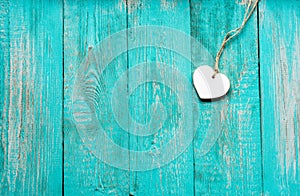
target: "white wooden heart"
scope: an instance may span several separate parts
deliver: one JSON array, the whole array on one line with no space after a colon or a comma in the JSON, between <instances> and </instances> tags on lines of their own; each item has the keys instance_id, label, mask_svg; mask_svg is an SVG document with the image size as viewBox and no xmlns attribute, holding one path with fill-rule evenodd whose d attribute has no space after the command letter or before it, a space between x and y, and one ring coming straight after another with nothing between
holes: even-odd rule
<instances>
[{"instance_id":1,"label":"white wooden heart","mask_svg":"<svg viewBox=\"0 0 300 196\"><path fill-rule=\"evenodd\" d=\"M228 91L230 87L230 83L228 78L224 74L220 73L216 74L214 78L212 77L215 72L214 71L210 66L204 65L205 66L201 66L196 69L193 75L193 82L197 92L200 98L206 100L211 100L219 98L227 94Z\"/></svg>"}]
</instances>

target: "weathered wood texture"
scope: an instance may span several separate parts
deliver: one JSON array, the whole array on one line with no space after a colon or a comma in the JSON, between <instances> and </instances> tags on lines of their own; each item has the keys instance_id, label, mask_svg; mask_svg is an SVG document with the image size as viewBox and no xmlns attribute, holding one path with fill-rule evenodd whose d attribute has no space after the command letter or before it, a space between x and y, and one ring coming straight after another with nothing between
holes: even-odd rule
<instances>
[{"instance_id":1,"label":"weathered wood texture","mask_svg":"<svg viewBox=\"0 0 300 196\"><path fill-rule=\"evenodd\" d=\"M228 76L231 82L231 89L227 97L219 102L211 103L201 103L201 114L199 120L199 129L203 129L209 131L213 129L220 132L220 137L214 147L204 157L199 150L203 136L197 135L194 142L195 154L195 195L205 194L222 195L226 194L235 195L242 193L248 195L256 195L262 193L261 160L260 118L259 80L258 55L258 37L256 13L254 14L241 34L235 39L231 41L226 48L220 62L222 72ZM240 25L246 8L245 4L225 0L219 1L204 1L191 1L191 25L192 35L201 41L206 48L215 56L219 48L226 33Z\"/></svg>"},{"instance_id":2,"label":"weathered wood texture","mask_svg":"<svg viewBox=\"0 0 300 196\"><path fill-rule=\"evenodd\" d=\"M147 64L145 73L139 74L130 72L128 76L129 88L136 81L142 81L141 86L134 91L130 97L130 111L135 121L149 125L150 121L159 121L163 125L154 135L141 137L140 136L130 135L130 150L145 151L151 150L154 152L152 164L156 164L159 160L155 155L155 149L159 149L166 145L179 131L179 129L183 129L182 124L183 119L188 118L189 123L193 123L192 116L185 116L181 110L186 102L179 102L176 97L184 92L185 89L175 90L185 86L180 82L174 81L174 85L172 89L166 85L167 81L171 78L170 74L172 69L177 69L186 77L190 80L190 86L192 72L191 67L191 63L178 54L173 51L161 48L165 45L175 46L183 40L178 40L176 34L169 34L166 30L161 32L149 35L151 44L154 39L162 40L155 47L145 47L128 52L128 65L129 69L141 63L146 63L156 62L153 64ZM150 171L134 172L130 172L130 194L135 195L193 195L194 191L193 181L194 177L193 166L193 149L191 144L186 151L177 159L171 163L166 165L158 165L158 168ZM190 15L189 4L188 0L171 2L164 1L160 2L142 0L144 1L128 1L128 27L132 28L144 25L155 25L164 26L177 29L190 35ZM153 78L155 77L161 78L161 82L146 82L146 78ZM168 71L164 72L156 71L160 66L168 66ZM134 126L130 126L138 132L143 132L143 127ZM161 153L170 153L177 147L172 145L172 148ZM159 119L155 119L154 115L155 111L159 114ZM157 107L157 104L161 104L164 109ZM144 163L139 161L139 164L144 164L149 165L149 162ZM128 45L130 46L132 40L128 39ZM192 114L193 111L184 111ZM186 52L190 54L190 49ZM168 40L166 37L172 37ZM149 126L151 130L154 127Z\"/></svg>"},{"instance_id":3,"label":"weathered wood texture","mask_svg":"<svg viewBox=\"0 0 300 196\"><path fill-rule=\"evenodd\" d=\"M202 55L192 44L186 57L165 48L166 42L173 46L184 45L177 35L162 31L150 36L149 42L159 37L160 43L152 47L143 47L124 52L112 60L104 70L89 68L84 85L93 84L94 88L87 88L88 95L97 106L95 112L106 135L118 146L135 151L151 150L154 162L144 164L158 164L156 150L170 141L182 125L182 120L186 117L196 131L195 139L180 156L170 163L149 171L132 171L136 161L132 151L124 155L124 165L129 167L124 170L109 165L98 159L93 150L84 143L74 119L73 96L77 74L86 58L94 58L93 51L101 41L119 31L145 25L167 26L181 31L196 38L213 57L217 52L226 32L240 25L246 8L245 0L228 1L190 0L161 1L140 0L89 1L77 0L52 1L14 0L1 0L0 6L0 195L61 195L63 191L67 195L276 195L300 195L300 134L299 130L300 115L299 98L300 38L300 0L261 0L258 8L240 35L228 44L220 61L221 71L227 75L231 82L231 89L227 97L214 103L202 103L197 96L187 96L192 105L188 115L181 110L184 103L178 99L186 86L175 76L171 83L176 91L165 84L170 77L168 72L159 72L154 66L167 66L183 74L191 85L192 72L198 67L189 61L190 54L192 61ZM116 115L112 109L112 93L118 81L128 69L126 80L127 96L117 91L116 98L129 103L129 111L122 109ZM156 134L148 136L137 136L128 132L133 131L143 133L155 114L159 114L157 120L161 127ZM138 74L130 71L138 64L148 62L145 72ZM135 83L152 77L160 78L162 82L143 82L135 89ZM128 49L134 42L134 29L126 35ZM129 130L124 130L117 121L119 117L128 121ZM115 52L113 44L102 50L109 55ZM159 62L167 65L150 64L150 62ZM190 94L197 95L191 89ZM208 57L208 64L213 64ZM82 111L81 116L87 115Z\"/></svg>"},{"instance_id":4,"label":"weathered wood texture","mask_svg":"<svg viewBox=\"0 0 300 196\"><path fill-rule=\"evenodd\" d=\"M299 125L300 121L300 70L300 11L300 1L293 0L291 1L269 0L267 1L262 1L259 7L259 24L260 46L260 63L262 122L263 146L262 145L264 173L263 171L264 187L264 192L268 195L273 195L276 193L283 195L300 195L300 129Z\"/></svg>"},{"instance_id":5,"label":"weathered wood texture","mask_svg":"<svg viewBox=\"0 0 300 196\"><path fill-rule=\"evenodd\" d=\"M0 1L0 12L1 65L0 72L1 89L0 96L1 101L0 104L1 118L0 123L1 142L0 153L0 195L55 195L62 193L62 116L63 94L62 88L63 80L63 52L62 48L63 44L62 35L63 31L62 14L63 3L59 1L45 1L41 2L31 1L19 1Z\"/></svg>"},{"instance_id":6,"label":"weathered wood texture","mask_svg":"<svg viewBox=\"0 0 300 196\"><path fill-rule=\"evenodd\" d=\"M64 90L65 94L64 99L64 190L66 195L88 195L92 194L103 195L129 195L129 173L106 164L94 156L89 149L85 146L80 137L74 121L72 119L72 99L75 82L75 77L79 70L80 65L91 50L101 41L105 38L121 30L126 29L126 2L118 1L98 1L66 0L64 6ZM128 148L128 143L127 134L124 134L115 121L110 104L111 92L116 80L120 77L120 73L126 71L127 67L127 58L125 53L110 63L101 75L96 75L101 82L95 89L91 91L90 96L95 97L99 102L99 107L102 110L96 110L99 114L101 125L109 137L113 139L117 144ZM104 49L108 54L113 52L113 46ZM96 96L103 95L100 97Z\"/></svg>"}]
</instances>

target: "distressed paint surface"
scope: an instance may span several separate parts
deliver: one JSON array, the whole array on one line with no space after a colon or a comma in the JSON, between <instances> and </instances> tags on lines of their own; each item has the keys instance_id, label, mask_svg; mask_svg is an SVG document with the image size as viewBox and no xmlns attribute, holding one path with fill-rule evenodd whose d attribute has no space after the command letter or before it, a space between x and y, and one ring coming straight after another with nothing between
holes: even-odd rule
<instances>
[{"instance_id":1,"label":"distressed paint surface","mask_svg":"<svg viewBox=\"0 0 300 196\"><path fill-rule=\"evenodd\" d=\"M66 195L78 195L76 194L88 195L92 194L99 195L129 195L129 175L127 171L117 169L105 164L100 160L96 158L84 144L81 139L76 128L76 125L72 119L72 95L75 82L75 77L78 72L80 64L96 44L112 34L121 30L126 29L126 6L117 1L109 1L89 2L80 0L76 1L65 1L64 8L64 65L65 71L64 90L65 94L64 101L64 180L64 190ZM101 118L100 121L107 135L120 145L122 145L127 148L128 143L127 139L127 134L124 134L115 121L110 104L111 92L117 78L119 78L121 73L127 69L126 54L114 60L104 71L102 75L96 75L101 82L97 89L91 91L90 95L99 101L99 106L103 110L97 110ZM108 53L112 52L112 48L107 48ZM89 80L95 80L91 76Z\"/></svg>"},{"instance_id":2,"label":"distressed paint surface","mask_svg":"<svg viewBox=\"0 0 300 196\"><path fill-rule=\"evenodd\" d=\"M177 94L183 93L183 90L174 91L165 85L169 72L160 73L153 68L154 64L148 64L145 73L139 75L131 72L128 76L128 81L129 89L134 81L144 81L143 77L150 78L156 75L163 78L161 82L152 82L144 83L131 94L130 101L131 114L137 122L147 124L156 117L150 115L153 104L161 103L164 109L158 108L154 109L161 113L159 121L163 125L154 135L141 137L140 136L130 135L130 149L140 151L153 150L153 164L156 164L157 158L155 155L155 150L163 147L178 131L182 127L182 118L189 118L182 115L182 104L176 98ZM158 168L150 171L130 172L130 195L193 195L194 191L193 184L193 150L191 144L184 153L174 161L166 165L158 165ZM140 1L135 10L128 13L128 27L132 28L144 25L154 25L165 26L177 29L182 31L189 35L190 34L189 11L189 2L185 0L183 1L174 1L173 4L165 1L160 2L156 1L148 1ZM177 45L182 40L178 40L176 34L170 35L163 31L159 33L151 36L150 42L154 39L161 39L160 45L153 47L145 47L128 52L128 65L129 69L143 62L148 62L165 63L166 65L155 65L160 66L168 66L170 71L173 68L180 70L190 81L192 72L191 67L191 63L172 51L160 48L159 47L164 45L166 41L165 36L172 36L170 45ZM184 84L174 81L175 85L179 87ZM128 1L128 7L132 7L133 1ZM136 126L134 128L139 132L144 131ZM187 120L193 124L193 118ZM129 38L128 45L132 44ZM177 148L174 145L172 149Z\"/></svg>"},{"instance_id":3,"label":"distressed paint surface","mask_svg":"<svg viewBox=\"0 0 300 196\"><path fill-rule=\"evenodd\" d=\"M57 1L46 2L22 1L1 1L1 13L0 17L1 23L1 98L0 107L1 113L0 130L1 134L0 167L0 195L40 195L52 195L61 194L62 190L62 111L63 99L62 86L63 82L62 45L62 34L63 30L62 19L62 3Z\"/></svg>"},{"instance_id":4,"label":"distressed paint surface","mask_svg":"<svg viewBox=\"0 0 300 196\"><path fill-rule=\"evenodd\" d=\"M265 194L270 195L277 193L284 195L300 195L300 130L299 126L300 120L300 70L300 31L299 27L300 23L300 1L286 1L275 0L261 2L259 11L260 57L261 95L262 109L263 159L264 171L263 173Z\"/></svg>"},{"instance_id":5,"label":"distressed paint surface","mask_svg":"<svg viewBox=\"0 0 300 196\"><path fill-rule=\"evenodd\" d=\"M191 97L190 103L194 104L190 121L197 131L194 141L183 154L170 163L149 171L131 171L123 170L110 166L97 158L81 139L72 115L72 94L75 87L75 78L83 61L99 42L118 31L143 25L161 25L177 29L191 35L201 42L214 57L226 32L240 25L246 7L245 0L227 1L191 0L193 1L145 0L84 1L80 0L48 1L27 1L1 0L0 6L0 195L99 195L279 195L300 195L300 160L299 103L300 33L299 29L300 15L300 1L261 0L258 9L259 16L255 13L240 35L229 44L221 58L221 69L231 80L231 90L225 99L212 103L200 102L197 96ZM177 99L174 91L162 83L152 82L142 84L131 93L128 100L130 108L129 114L121 114L122 118L132 118L139 123L146 124L150 122L153 103L162 103L167 114L161 129L154 135L142 137L133 135L120 127L112 110L111 99L113 88L124 72L143 62L159 61L179 70L191 81L192 72L198 67L175 52L157 46L130 50L122 54L113 60L100 75L92 76L87 74L87 80L98 85L88 93L97 103L99 120L107 136L118 145L131 150L154 150L170 140L184 117L179 109L183 106ZM131 72L127 75L128 89L137 81L157 74L149 64L143 76ZM162 36L161 46L165 44L163 36L172 37L172 44L176 45L181 44L175 35L166 35L166 32L160 32ZM201 54L191 45L191 57L196 60ZM106 52L113 53L113 47L108 47ZM178 80L174 79L175 86L180 86ZM132 155L128 153L129 160L134 160ZM130 47L130 34L127 39Z\"/></svg>"},{"instance_id":6,"label":"distressed paint surface","mask_svg":"<svg viewBox=\"0 0 300 196\"><path fill-rule=\"evenodd\" d=\"M223 100L212 103L200 103L201 113L199 121L199 127L194 141L195 173L195 195L207 194L218 195L237 195L241 193L248 195L257 195L262 192L261 161L260 118L260 114L258 54L258 37L256 13L254 14L241 34L228 45L225 50L220 62L221 72L228 76L231 83L231 88L228 94ZM241 24L246 7L233 1L221 0L223 1L191 1L191 34L202 42L205 47L215 56L221 44L225 34L232 29L236 28ZM206 155L202 156L201 145L204 135L200 133L204 133L212 129L219 131L219 138L217 142L213 147Z\"/></svg>"}]
</instances>

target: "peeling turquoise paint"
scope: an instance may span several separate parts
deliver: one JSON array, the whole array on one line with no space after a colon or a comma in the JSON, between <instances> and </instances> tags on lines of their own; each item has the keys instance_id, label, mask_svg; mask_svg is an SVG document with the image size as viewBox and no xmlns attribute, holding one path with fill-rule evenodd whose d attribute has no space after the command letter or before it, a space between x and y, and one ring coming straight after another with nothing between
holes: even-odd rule
<instances>
[{"instance_id":1,"label":"peeling turquoise paint","mask_svg":"<svg viewBox=\"0 0 300 196\"><path fill-rule=\"evenodd\" d=\"M240 25L246 7L245 1L209 0L160 1L134 0L97 1L67 0L63 1L1 0L0 5L0 153L0 195L99 195L280 195L300 195L300 138L299 125L300 83L299 79L300 57L299 51L300 47L300 0L261 0L257 10L240 35L228 44L220 61L221 71L229 77L232 87L227 97L217 102L207 103L201 102L192 90L190 115L188 120L196 131L194 140L181 155L169 164L147 171L131 171L129 162L128 171L113 167L97 158L81 138L73 118L72 103L76 76L83 61L98 43L113 34L125 29L146 25L165 26L179 30L197 39L213 56L217 53L226 32ZM97 99L96 111L106 135L118 145L131 150L152 150L154 165L156 149L169 141L180 127L183 118L182 105L170 87L158 82L148 82L135 89L128 98L130 109L129 113L124 114L119 110L123 118L131 116L137 123L146 124L150 122L152 114L164 108L164 119L158 132L150 136L140 137L123 130L116 120L111 104L111 96L117 80L128 70L140 63L159 61L179 70L191 82L192 73L197 67L175 52L159 47L144 47L130 50L120 55L112 61L97 79L97 88L92 90L92 97ZM130 72L127 77L128 89L137 81L155 75L163 75L167 73L157 73L150 62L144 76ZM164 36L174 36L172 43L175 47L183 44L173 35L165 35L166 32L157 32L157 36L161 35L161 46L165 44ZM200 55L191 44L190 50L191 59L195 59ZM205 139L218 140L211 146L205 146ZM181 87L181 82L174 78L174 86ZM127 160L135 160L132 153L128 153ZM211 135L205 136L210 130L219 130ZM134 38L129 38L128 46L134 42ZM111 52L112 47L107 47L107 53Z\"/></svg>"}]
</instances>

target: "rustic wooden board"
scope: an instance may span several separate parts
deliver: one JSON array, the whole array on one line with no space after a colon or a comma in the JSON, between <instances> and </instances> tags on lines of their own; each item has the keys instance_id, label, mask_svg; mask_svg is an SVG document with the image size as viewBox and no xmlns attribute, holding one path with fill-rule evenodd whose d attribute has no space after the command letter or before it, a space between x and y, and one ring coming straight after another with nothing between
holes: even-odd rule
<instances>
[{"instance_id":1,"label":"rustic wooden board","mask_svg":"<svg viewBox=\"0 0 300 196\"><path fill-rule=\"evenodd\" d=\"M193 173L193 149L191 144L177 159L166 165L161 165L160 158L156 157L155 153L157 149L162 149L174 136L181 128L183 119L188 118L187 121L193 123L192 115L188 116L183 115L184 112L192 113L192 106L190 111L180 111L187 102L180 102L175 97L185 92L176 88L185 87L183 80L179 81L173 81L175 87L172 89L166 85L172 69L178 69L189 81L189 85L191 88L191 74L192 76L191 64L188 60L171 50L160 48L166 45L177 46L182 40L178 40L176 34L169 34L167 30L162 30L150 36L149 43L156 42L152 40L160 39L161 41L153 47L145 47L128 52L128 58L129 70L141 63L148 62L146 63L155 62L155 64L147 64L144 72L140 74L130 72L128 76L128 83L129 89L137 81L143 81L138 89L137 87L130 97L130 112L136 122L149 125L155 118L151 113L153 110L160 113L159 117L155 120L163 124L161 127L154 135L141 137L130 134L130 149L138 151L153 150L153 160L142 162L131 157L131 161L146 165L153 164L157 164L158 168L153 170L135 172L131 171L130 176L130 195L193 195L194 191L193 181L194 177ZM148 1L128 1L128 27L133 28L141 26L150 25L148 33L150 34L152 25L164 26L177 29L189 35L190 34L189 5L189 1ZM170 73L157 71L154 67L158 67L165 66L169 66ZM155 77L162 78L161 82L145 82L146 78L153 78ZM143 132L143 127L135 125L130 126L138 132ZM173 148L160 153L171 153L179 144L171 147ZM153 105L160 103L164 109L160 108L153 109ZM166 65L159 65L156 63L165 63ZM191 104L191 96L187 104ZM130 37L127 44L131 45ZM169 39L171 43L166 43ZM154 126L149 126L151 130ZM191 55L189 48L188 54ZM166 114L166 118L162 117ZM171 38L167 39L166 36Z\"/></svg>"},{"instance_id":2,"label":"rustic wooden board","mask_svg":"<svg viewBox=\"0 0 300 196\"><path fill-rule=\"evenodd\" d=\"M0 4L0 186L0 195L79 195L236 195L240 194L251 195L298 195L300 191L300 134L299 130L300 114L300 90L299 85L300 51L300 1L261 0L258 9L240 35L229 44L221 58L221 69L231 80L231 89L227 97L214 103L205 103L200 101L192 89L187 92L193 95L183 102L178 99L188 85L174 76L172 83L175 90L167 86L168 71L158 72L150 62L160 62L172 69L176 69L187 78L190 85L193 71L200 65L191 64L188 55L184 57L174 51L164 48L167 42L176 49L185 45L178 34L171 34L165 29L152 34L147 41L159 40L158 45L133 49L118 55L101 72L90 66L86 75L87 84L96 86L84 86L96 106L95 112L106 135L118 146L135 151L150 151L153 161L136 160L133 152L119 153L108 148L100 149L110 152L119 162L116 167L106 163L105 157L99 158L99 154L81 136L80 129L74 120L74 92L80 85L76 84L76 75L82 71L81 67L87 58L93 59L98 43L122 30L147 25L167 26L192 35L214 56L217 52L226 32L238 26L241 22L246 6L243 0L235 1L217 0L166 1L133 0L95 1L70 0L60 1L25 1L3 0ZM184 118L190 122L189 127L196 129L195 139L181 155L170 163L165 165L160 163L157 149L167 144L181 127ZM144 133L155 112L160 115L156 120L162 119L161 128L152 136L136 136L131 132ZM205 63L212 65L211 56L201 52L191 44L189 53L193 60L207 56ZM129 103L129 111L124 110L113 111L113 105L117 99ZM116 91L114 99L112 93L125 72L126 91ZM149 171L133 171L138 164L154 165L159 167ZM121 41L127 40L127 49L136 42L133 29ZM109 58L119 46L112 42L103 51ZM142 73L131 72L139 63L149 62ZM125 130L119 122L121 117L127 123L131 130ZM187 102L192 103L187 116L182 110ZM142 82L150 77L160 78L162 82ZM137 88L133 88L137 81L142 83ZM77 110L82 117L87 114Z\"/></svg>"},{"instance_id":3,"label":"rustic wooden board","mask_svg":"<svg viewBox=\"0 0 300 196\"><path fill-rule=\"evenodd\" d=\"M276 0L272 1L262 1L259 8L260 59L260 67L262 111L262 122L263 144L262 148L263 154L263 163L264 167L263 174L265 195L273 195L279 193L282 195L298 195L300 192L300 130L299 126L300 118L300 70L300 31L299 27L300 21L300 1L285 1Z\"/></svg>"},{"instance_id":4,"label":"rustic wooden board","mask_svg":"<svg viewBox=\"0 0 300 196\"><path fill-rule=\"evenodd\" d=\"M62 115L63 95L62 91L63 81L62 77L63 73L62 40L63 27L62 20L62 2L58 1L37 2L33 1L1 1L0 10L0 40L1 61L0 76L1 85L0 100L0 109L1 113L0 128L1 137L0 158L0 195L57 195L62 193Z\"/></svg>"},{"instance_id":5,"label":"rustic wooden board","mask_svg":"<svg viewBox=\"0 0 300 196\"><path fill-rule=\"evenodd\" d=\"M121 30L126 29L126 3L121 1L79 1L67 0L64 5L64 108L64 190L66 195L75 195L79 194L86 195L129 195L129 176L128 172L112 167L96 157L86 145L82 141L79 135L73 118L72 109L72 99L75 86L75 77L80 70L81 64L88 55L88 50L92 51L94 47L105 38ZM102 127L114 142L127 148L128 143L127 139L127 134L124 134L115 121L110 104L111 92L116 81L122 72L126 71L127 67L126 53L115 60L107 67L103 73L97 76L101 82L97 89L100 91L92 91L91 96L98 98L100 110L95 111L99 114ZM113 46L106 49L108 54L113 52ZM99 95L104 95L101 97L96 97Z\"/></svg>"},{"instance_id":6,"label":"rustic wooden board","mask_svg":"<svg viewBox=\"0 0 300 196\"><path fill-rule=\"evenodd\" d=\"M201 145L203 141L203 134L196 135L194 144L195 170L195 194L230 195L237 195L242 193L246 195L259 195L262 191L261 160L260 117L259 80L258 55L258 38L256 12L247 24L247 25L238 38L234 39L226 48L220 62L222 72L228 76L231 82L231 89L227 97L220 101L212 103L201 103L201 115L199 121L199 133L214 130L213 137L220 136L216 143L208 153L202 156L204 153ZM202 43L214 57L222 42L224 35L230 30L239 26L242 20L247 5L242 5L241 1L228 1L224 0L218 1L199 1L191 0L191 34L202 42Z\"/></svg>"}]
</instances>

